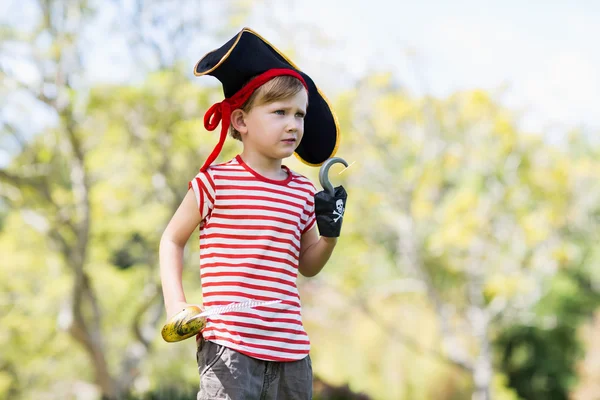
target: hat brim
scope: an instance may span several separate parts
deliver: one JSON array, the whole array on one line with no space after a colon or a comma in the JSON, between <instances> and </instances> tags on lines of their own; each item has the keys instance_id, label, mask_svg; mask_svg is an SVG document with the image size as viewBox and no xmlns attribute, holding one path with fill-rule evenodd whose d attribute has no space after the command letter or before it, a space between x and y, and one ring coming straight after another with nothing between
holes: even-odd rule
<instances>
[{"instance_id":1,"label":"hat brim","mask_svg":"<svg viewBox=\"0 0 600 400\"><path fill-rule=\"evenodd\" d=\"M328 100L308 75L301 71L296 65L274 46L257 33L248 28L244 28L239 33L218 49L208 53L198 61L194 69L194 76L212 75L221 81L225 97L230 97L243 87L251 78L270 69L279 68L287 68L296 70L304 79L308 87L308 105L307 112L304 122L304 135L295 153L296 157L304 163L311 166L318 166L336 154L339 144L339 124L336 116Z\"/></svg>"}]
</instances>

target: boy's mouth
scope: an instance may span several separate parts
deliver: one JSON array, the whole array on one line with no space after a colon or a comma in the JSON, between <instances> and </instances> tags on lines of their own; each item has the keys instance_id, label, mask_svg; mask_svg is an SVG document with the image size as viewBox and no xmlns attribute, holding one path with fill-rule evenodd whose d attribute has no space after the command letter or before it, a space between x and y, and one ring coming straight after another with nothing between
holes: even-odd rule
<instances>
[{"instance_id":1,"label":"boy's mouth","mask_svg":"<svg viewBox=\"0 0 600 400\"><path fill-rule=\"evenodd\" d=\"M287 143L295 143L296 141L297 140L293 138L289 138L287 139L283 139L282 142Z\"/></svg>"}]
</instances>

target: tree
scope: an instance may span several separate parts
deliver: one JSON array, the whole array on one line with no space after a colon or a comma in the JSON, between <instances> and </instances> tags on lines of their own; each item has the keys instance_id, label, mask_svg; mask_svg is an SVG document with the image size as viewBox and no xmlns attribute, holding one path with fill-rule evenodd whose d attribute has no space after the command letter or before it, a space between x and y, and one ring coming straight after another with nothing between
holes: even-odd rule
<instances>
[{"instance_id":1,"label":"tree","mask_svg":"<svg viewBox=\"0 0 600 400\"><path fill-rule=\"evenodd\" d=\"M27 213L26 221L42 234L47 235L57 250L72 276L71 295L63 310L68 316L65 327L73 338L82 346L93 361L96 382L107 396L114 397L117 392L116 384L110 374L105 355L105 345L101 332L102 318L97 296L85 267L87 261L91 222L90 199L91 182L86 161L86 149L80 126L82 97L78 81L81 77L81 62L80 44L76 34L82 24L89 20L94 11L87 1L78 2L40 1L37 5L37 23L31 32L16 31L8 38L15 46L40 43L29 48L30 59L17 59L16 63L25 63L30 67L37 68L37 76L34 82L30 83L9 75L4 68L5 79L10 86L15 86L26 96L26 100L35 111L45 108L51 112L57 123L48 138L53 144L47 149L42 149L38 142L25 139L23 133L27 126L18 127L7 121L3 121L4 134L11 134L20 148L14 164L0 172L2 181L11 185L20 192L10 203L11 207L18 207ZM18 41L18 36L24 36L22 41Z\"/></svg>"},{"instance_id":2,"label":"tree","mask_svg":"<svg viewBox=\"0 0 600 400\"><path fill-rule=\"evenodd\" d=\"M27 234L30 246L36 246L49 260L58 261L66 267L59 286L69 293L48 297L62 302L60 310L49 309L55 317L58 313L58 324L83 348L93 370L93 378L104 398L118 398L130 391L142 361L150 350L152 334L162 311L156 279L152 279L156 262L151 255L157 243L156 232L148 240L128 228L126 234L142 248L143 257L122 263L117 249L113 262L122 266L130 262L148 266L146 296L133 304L135 311L131 317L132 339L119 356L119 362L112 362L105 333L107 309L102 291L103 282L94 280L98 261L96 241L102 233L102 209L95 199L103 197L97 193L106 182L106 171L97 162L98 158L106 158L107 145L126 147L134 142L145 151L145 168L160 169L154 176L153 189L145 200L168 201L170 211L185 189L175 189L174 166L182 167L198 156L182 136L198 126L196 110L199 101L206 101L178 69L156 80L157 87L147 87L142 91L130 90L125 117L137 122L126 125L119 140L111 142L111 135L94 126L99 118L120 118L117 112L112 116L99 116L99 108L109 107L101 101L109 101L112 107L124 106L125 102L97 95L85 79L85 48L91 45L85 27L92 25L97 11L95 4L85 1L45 1L35 2L33 26L15 26L7 23L3 31L3 48L8 51L2 61L3 91L13 96L2 99L15 109L15 98L34 115L45 115L40 132L33 132L31 123L18 117L3 119L1 141L12 145L10 164L0 170L2 200L13 213L9 225L13 230L18 219L30 227L18 229ZM146 3L139 1L135 4L147 11L143 16L156 23L156 14L169 4L161 2ZM31 321L25 326L17 325L8 340L31 330ZM4 360L5 370L15 376L16 361ZM35 72L34 79L27 80L18 72L25 67ZM159 57L161 68L171 67L171 58ZM174 37L191 33L187 27L175 30ZM182 157L174 159L166 151L180 151ZM163 118L157 118L155 109L165 108ZM139 168L131 163L123 163L122 168ZM20 390L14 381L8 392ZM17 296L9 283L8 296ZM191 14L186 14L185 24L198 21L189 19ZM47 239L40 241L29 229ZM164 226L165 216L155 227ZM174 129L184 131L178 138ZM18 248L26 243L12 243ZM117 165L117 159L111 159L112 165ZM152 131L151 138L142 137ZM112 150L113 158L120 152ZM109 171L122 175L123 171ZM65 277L71 282L65 286Z\"/></svg>"},{"instance_id":3,"label":"tree","mask_svg":"<svg viewBox=\"0 0 600 400\"><path fill-rule=\"evenodd\" d=\"M526 321L548 288L547 283L562 264L557 256L569 242L570 215L593 215L594 208L581 209L580 203L585 194L569 186L578 173L570 164L575 157L567 151L546 143L542 137L519 132L512 113L498 105L487 93L477 91L454 94L447 99L411 99L384 74L364 80L337 105L347 144L344 150L358 165L347 177L349 187L361 187L356 213L361 216L361 230L372 247L384 246L397 270L397 276L417 280L411 285L414 291L424 291L437 317L444 359L473 377L473 400L490 399L494 374L492 340L500 327ZM396 291L391 287L386 288L387 293L401 293L406 285L399 286ZM378 314L365 299L362 305L371 313ZM378 291L377 286L366 287L369 294ZM398 279L394 283L401 284L409 281ZM589 237L585 242L594 245Z\"/></svg>"}]
</instances>

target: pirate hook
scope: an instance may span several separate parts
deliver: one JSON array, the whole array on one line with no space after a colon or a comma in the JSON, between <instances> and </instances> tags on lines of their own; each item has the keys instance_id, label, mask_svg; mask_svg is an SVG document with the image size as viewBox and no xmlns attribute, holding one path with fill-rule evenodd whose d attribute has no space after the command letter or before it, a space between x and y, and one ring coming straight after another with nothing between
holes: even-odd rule
<instances>
[{"instance_id":1,"label":"pirate hook","mask_svg":"<svg viewBox=\"0 0 600 400\"><path fill-rule=\"evenodd\" d=\"M332 237L338 237L340 233L346 203L347 195L345 190L342 186L334 187L329 180L328 174L329 170L333 164L340 163L348 168L348 163L343 159L336 156L325 161L321 167L319 173L319 181L324 190L315 195L315 210L317 217L317 223L321 236Z\"/></svg>"},{"instance_id":2,"label":"pirate hook","mask_svg":"<svg viewBox=\"0 0 600 400\"><path fill-rule=\"evenodd\" d=\"M322 165L319 172L319 179L320 183L324 190L328 192L332 196L334 196L334 189L329 179L329 170L331 166L337 163L341 163L346 167L348 167L348 163L343 159L339 157L333 157L325 161Z\"/></svg>"}]
</instances>

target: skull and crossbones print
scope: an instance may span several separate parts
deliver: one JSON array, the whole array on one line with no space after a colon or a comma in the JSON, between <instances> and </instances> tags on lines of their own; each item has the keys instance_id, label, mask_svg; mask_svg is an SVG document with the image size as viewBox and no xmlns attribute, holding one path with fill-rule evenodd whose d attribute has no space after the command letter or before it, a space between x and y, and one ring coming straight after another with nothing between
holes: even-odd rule
<instances>
[{"instance_id":1,"label":"skull and crossbones print","mask_svg":"<svg viewBox=\"0 0 600 400\"><path fill-rule=\"evenodd\" d=\"M332 211L334 215L337 215L337 218L334 218L334 222L336 222L341 218L343 218L344 211L344 207L343 200L339 199L336 202L336 209Z\"/></svg>"}]
</instances>

